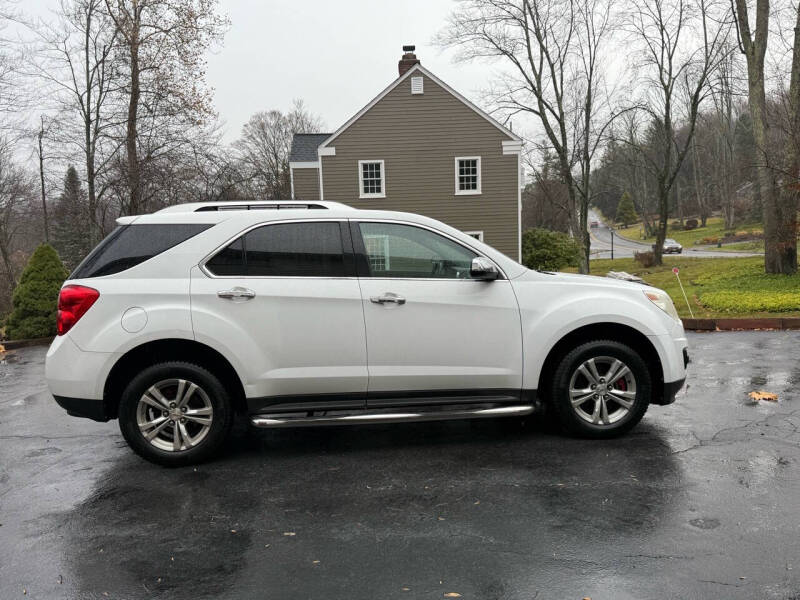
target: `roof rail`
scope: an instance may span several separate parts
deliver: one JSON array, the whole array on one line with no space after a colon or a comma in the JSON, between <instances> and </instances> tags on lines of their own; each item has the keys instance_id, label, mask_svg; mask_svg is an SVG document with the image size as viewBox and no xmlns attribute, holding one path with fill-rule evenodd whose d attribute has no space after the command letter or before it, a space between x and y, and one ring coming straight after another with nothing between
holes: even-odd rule
<instances>
[{"instance_id":1,"label":"roof rail","mask_svg":"<svg viewBox=\"0 0 800 600\"><path fill-rule=\"evenodd\" d=\"M285 210L330 209L351 209L347 205L335 202L309 202L285 200L275 200L273 201L252 201L242 202L232 201L188 203L175 205L156 211L160 213L169 212L195 212L228 211L263 210Z\"/></svg>"}]
</instances>

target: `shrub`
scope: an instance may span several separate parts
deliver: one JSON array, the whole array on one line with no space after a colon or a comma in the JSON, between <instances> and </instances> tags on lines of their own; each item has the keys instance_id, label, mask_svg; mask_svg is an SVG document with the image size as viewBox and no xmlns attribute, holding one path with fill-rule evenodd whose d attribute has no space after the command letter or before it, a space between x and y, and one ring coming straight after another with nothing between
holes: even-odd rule
<instances>
[{"instance_id":1,"label":"shrub","mask_svg":"<svg viewBox=\"0 0 800 600\"><path fill-rule=\"evenodd\" d=\"M655 257L654 252L650 251L645 251L643 252L634 252L634 260L638 263L643 267L647 268L653 266L655 262Z\"/></svg>"},{"instance_id":2,"label":"shrub","mask_svg":"<svg viewBox=\"0 0 800 600\"><path fill-rule=\"evenodd\" d=\"M21 275L20 281L13 293L12 299L13 309L7 320L6 334L11 339L22 339L52 336L56 334L57 299L60 288L68 274L57 253L50 245L42 244L34 251Z\"/></svg>"},{"instance_id":3,"label":"shrub","mask_svg":"<svg viewBox=\"0 0 800 600\"><path fill-rule=\"evenodd\" d=\"M684 225L685 230L692 230L697 228L699 223L697 219L690 219L685 222L685 227Z\"/></svg>"},{"instance_id":4,"label":"shrub","mask_svg":"<svg viewBox=\"0 0 800 600\"><path fill-rule=\"evenodd\" d=\"M767 312L776 313L781 312L800 311L800 292L794 291L750 291L744 292L740 290L722 290L702 293L700 300L703 305L710 309L722 312L740 313L755 312Z\"/></svg>"},{"instance_id":5,"label":"shrub","mask_svg":"<svg viewBox=\"0 0 800 600\"><path fill-rule=\"evenodd\" d=\"M580 258L580 247L576 241L565 233L557 232L539 228L533 228L524 232L522 240L522 263L529 268L556 271L568 266L577 266Z\"/></svg>"}]
</instances>

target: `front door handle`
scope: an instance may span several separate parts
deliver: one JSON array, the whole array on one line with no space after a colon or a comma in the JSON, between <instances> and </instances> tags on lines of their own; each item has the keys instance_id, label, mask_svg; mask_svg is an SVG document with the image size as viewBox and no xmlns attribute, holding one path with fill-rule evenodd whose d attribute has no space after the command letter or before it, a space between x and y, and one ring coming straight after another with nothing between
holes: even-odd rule
<instances>
[{"instance_id":1,"label":"front door handle","mask_svg":"<svg viewBox=\"0 0 800 600\"><path fill-rule=\"evenodd\" d=\"M386 292L381 296L374 296L370 297L370 301L377 304L395 303L396 304L401 305L405 304L406 300L405 298L396 294L390 292Z\"/></svg>"},{"instance_id":2,"label":"front door handle","mask_svg":"<svg viewBox=\"0 0 800 600\"><path fill-rule=\"evenodd\" d=\"M254 291L250 289L239 287L235 287L228 290L221 290L217 292L217 296L221 298L230 299L250 299L255 297L256 295Z\"/></svg>"}]
</instances>

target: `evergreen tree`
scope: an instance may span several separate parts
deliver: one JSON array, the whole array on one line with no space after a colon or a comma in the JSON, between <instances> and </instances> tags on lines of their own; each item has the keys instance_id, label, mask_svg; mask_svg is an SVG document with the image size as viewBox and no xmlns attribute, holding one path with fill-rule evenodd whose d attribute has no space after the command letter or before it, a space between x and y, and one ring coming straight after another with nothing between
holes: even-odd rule
<instances>
[{"instance_id":1,"label":"evergreen tree","mask_svg":"<svg viewBox=\"0 0 800 600\"><path fill-rule=\"evenodd\" d=\"M12 297L13 309L7 321L6 334L9 339L25 339L52 336L56 334L57 299L60 289L68 273L54 248L47 244L42 244L34 251L27 264Z\"/></svg>"},{"instance_id":2,"label":"evergreen tree","mask_svg":"<svg viewBox=\"0 0 800 600\"><path fill-rule=\"evenodd\" d=\"M622 195L619 201L616 212L616 221L624 224L622 225L626 228L632 223L636 222L638 219L632 198L626 190Z\"/></svg>"},{"instance_id":3,"label":"evergreen tree","mask_svg":"<svg viewBox=\"0 0 800 600\"><path fill-rule=\"evenodd\" d=\"M71 165L67 170L64 181L64 188L58 199L53 214L53 245L63 260L68 269L73 269L88 253L91 249L90 235L91 221L88 212L87 197L75 168Z\"/></svg>"}]
</instances>

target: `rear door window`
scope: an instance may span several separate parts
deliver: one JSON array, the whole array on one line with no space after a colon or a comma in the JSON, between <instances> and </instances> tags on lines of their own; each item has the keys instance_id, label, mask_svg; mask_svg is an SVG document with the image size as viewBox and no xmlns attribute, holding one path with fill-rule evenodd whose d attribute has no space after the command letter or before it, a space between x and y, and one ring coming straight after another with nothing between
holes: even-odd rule
<instances>
[{"instance_id":1,"label":"rear door window","mask_svg":"<svg viewBox=\"0 0 800 600\"><path fill-rule=\"evenodd\" d=\"M299 223L281 223L262 226L248 232L224 248L204 264L209 273L220 276L265 277L341 277L354 276L352 250L345 249L340 222L303 222Z\"/></svg>"},{"instance_id":2,"label":"rear door window","mask_svg":"<svg viewBox=\"0 0 800 600\"><path fill-rule=\"evenodd\" d=\"M117 227L79 264L70 276L70 279L90 278L118 273L137 265L187 240L212 226L211 224L131 224Z\"/></svg>"}]
</instances>

